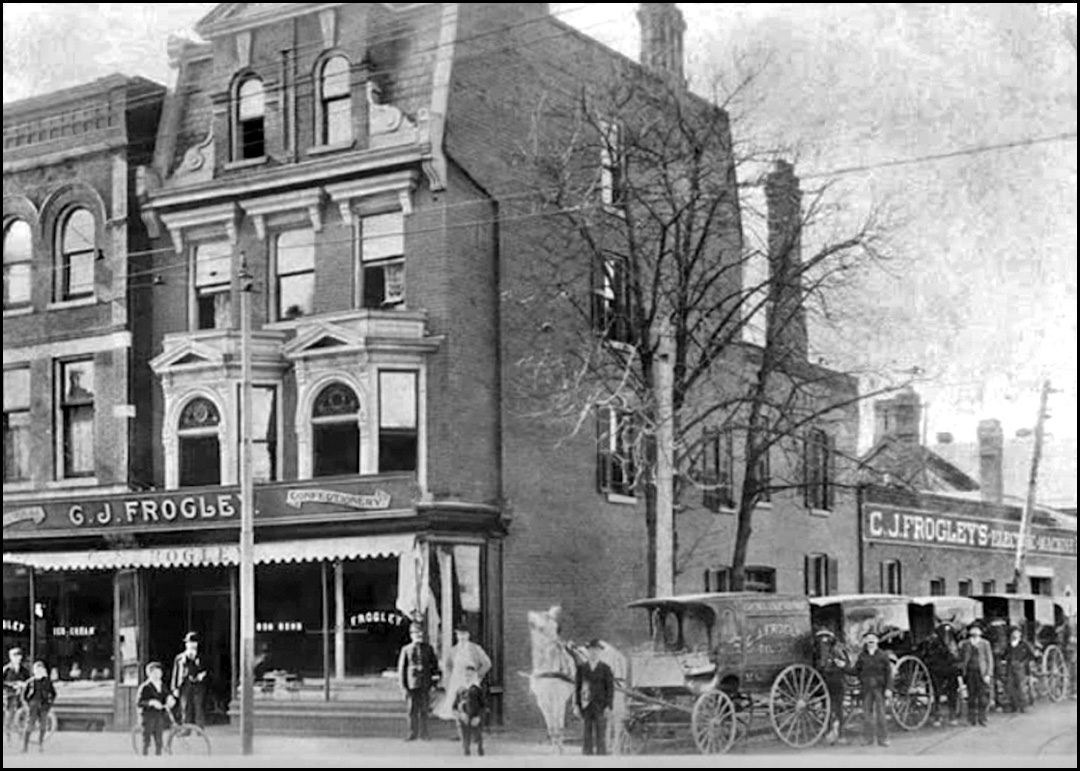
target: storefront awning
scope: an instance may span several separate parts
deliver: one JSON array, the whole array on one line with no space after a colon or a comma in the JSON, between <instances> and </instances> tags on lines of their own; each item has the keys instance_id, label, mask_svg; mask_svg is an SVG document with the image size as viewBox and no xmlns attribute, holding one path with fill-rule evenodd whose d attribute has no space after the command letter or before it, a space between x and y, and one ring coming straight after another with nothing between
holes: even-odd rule
<instances>
[{"instance_id":1,"label":"storefront awning","mask_svg":"<svg viewBox=\"0 0 1080 771\"><path fill-rule=\"evenodd\" d=\"M193 546L87 551L26 553L4 553L4 563L26 565L42 571L93 570L218 566L239 564L239 547L235 544L206 544ZM411 550L415 541L415 535L407 534L281 541L255 544L255 562L260 564L372 558L398 556Z\"/></svg>"}]
</instances>

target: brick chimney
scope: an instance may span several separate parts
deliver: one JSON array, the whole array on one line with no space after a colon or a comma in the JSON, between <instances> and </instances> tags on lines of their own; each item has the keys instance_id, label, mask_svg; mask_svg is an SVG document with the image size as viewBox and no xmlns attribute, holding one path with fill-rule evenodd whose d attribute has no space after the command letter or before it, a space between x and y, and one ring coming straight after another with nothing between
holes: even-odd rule
<instances>
[{"instance_id":1,"label":"brick chimney","mask_svg":"<svg viewBox=\"0 0 1080 771\"><path fill-rule=\"evenodd\" d=\"M640 61L643 66L655 73L672 77L679 83L684 83L684 39L686 24L683 15L674 3L640 3L637 14L641 28L641 46Z\"/></svg>"},{"instance_id":2,"label":"brick chimney","mask_svg":"<svg viewBox=\"0 0 1080 771\"><path fill-rule=\"evenodd\" d=\"M920 445L921 403L919 396L912 388L908 387L890 399L877 400L874 405L875 420L874 437L874 445L878 444L884 438L891 437L906 445L916 446Z\"/></svg>"},{"instance_id":3,"label":"brick chimney","mask_svg":"<svg viewBox=\"0 0 1080 771\"><path fill-rule=\"evenodd\" d=\"M808 340L805 310L803 303L801 268L801 192L798 178L791 163L780 159L766 178L765 185L768 237L768 257L770 280L770 295L767 310L767 345L779 346L784 356L805 360L807 356Z\"/></svg>"},{"instance_id":4,"label":"brick chimney","mask_svg":"<svg viewBox=\"0 0 1080 771\"><path fill-rule=\"evenodd\" d=\"M993 419L979 421L977 432L979 448L979 479L982 500L989 503L1001 504L1003 500L1003 431L999 420Z\"/></svg>"}]
</instances>

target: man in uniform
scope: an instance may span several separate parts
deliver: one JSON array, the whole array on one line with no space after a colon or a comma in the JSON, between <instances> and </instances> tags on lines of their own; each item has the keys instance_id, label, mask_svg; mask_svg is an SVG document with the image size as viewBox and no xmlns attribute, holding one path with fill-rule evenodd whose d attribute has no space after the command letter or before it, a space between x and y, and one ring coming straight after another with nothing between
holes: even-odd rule
<instances>
[{"instance_id":1,"label":"man in uniform","mask_svg":"<svg viewBox=\"0 0 1080 771\"><path fill-rule=\"evenodd\" d=\"M437 656L433 648L425 639L423 627L418 624L413 624L410 629L411 642L402 648L398 663L399 679L408 707L409 732L406 741L412 741L418 738L425 740L430 738L428 727L428 714L430 706L430 692L439 678L439 668Z\"/></svg>"}]
</instances>

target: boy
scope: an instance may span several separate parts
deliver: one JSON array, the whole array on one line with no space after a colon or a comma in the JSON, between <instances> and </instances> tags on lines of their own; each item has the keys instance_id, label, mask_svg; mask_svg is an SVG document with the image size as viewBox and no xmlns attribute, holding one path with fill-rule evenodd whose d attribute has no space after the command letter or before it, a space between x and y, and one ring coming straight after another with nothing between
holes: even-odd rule
<instances>
[{"instance_id":1,"label":"boy","mask_svg":"<svg viewBox=\"0 0 1080 771\"><path fill-rule=\"evenodd\" d=\"M887 653L879 648L879 636L873 632L867 632L863 637L864 649L860 654L853 669L860 682L864 715L865 745L872 745L876 739L878 746L889 747L886 722L886 705L891 696L893 676L891 661Z\"/></svg>"},{"instance_id":2,"label":"boy","mask_svg":"<svg viewBox=\"0 0 1080 771\"><path fill-rule=\"evenodd\" d=\"M138 689L137 702L142 727L143 743L142 755L148 755L150 742L153 740L156 755L162 755L163 734L169 723L167 709L171 707L172 697L167 694L163 680L163 666L158 662L150 662L146 668L147 679Z\"/></svg>"},{"instance_id":3,"label":"boy","mask_svg":"<svg viewBox=\"0 0 1080 771\"><path fill-rule=\"evenodd\" d=\"M23 698L28 708L29 715L23 739L23 753L27 752L31 733L37 724L39 731L39 751L43 751L44 740L48 722L49 713L56 698L56 693L52 682L49 678L45 662L41 660L35 660L33 667L33 674L24 691Z\"/></svg>"}]
</instances>

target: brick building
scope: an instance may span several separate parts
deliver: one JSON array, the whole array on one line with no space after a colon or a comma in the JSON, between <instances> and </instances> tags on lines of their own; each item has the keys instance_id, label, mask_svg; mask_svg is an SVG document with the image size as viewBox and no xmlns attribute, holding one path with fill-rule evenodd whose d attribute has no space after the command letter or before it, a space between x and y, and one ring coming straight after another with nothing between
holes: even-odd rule
<instances>
[{"instance_id":1,"label":"brick building","mask_svg":"<svg viewBox=\"0 0 1080 771\"><path fill-rule=\"evenodd\" d=\"M92 576L116 590L101 612L113 617L117 725L129 722L138 662L174 655L184 630L200 631L215 674L212 708L223 718L237 708L237 560L242 308L250 305L258 648L280 678L258 694L255 717L261 730L393 731L400 720L400 700L388 672L407 633L407 616L423 615L439 652L447 651L453 624L466 624L495 660L490 680L497 713L516 724L540 722L522 672L531 669L525 612L562 603L568 636L626 644L642 632L624 604L647 594L649 551L643 499L614 488L591 430L572 436L531 417L515 386L543 318L562 319L559 296L545 298L542 318L515 300L530 291L553 224L520 208L526 180L516 151L533 137L533 107L547 99L574 99L575 88L640 67L563 23L542 4L287 4L221 4L196 27L204 42L173 40L169 52L177 83L164 102L152 153L137 177L140 211L153 243L130 256L131 297L142 297L130 375L149 404L138 410L140 485L33 500L43 518L11 522L5 500L5 559L66 580ZM838 486L831 458L855 447L856 417L848 411L831 421L814 462L814 494L787 491L760 508L752 555L762 590L827 594L854 588L854 497ZM685 558L679 590L721 589L732 530L726 504L717 501L678 514L678 538L703 545ZM651 71L681 72L682 25L674 4L643 4L643 56ZM797 180L782 166L773 187L797 201ZM742 229L736 212L724 237L738 248ZM758 354L749 346L734 355L740 368ZM854 382L836 375L836 392L854 393ZM805 327L793 342L805 364ZM734 186L733 159L720 159ZM567 291L593 292L588 281Z\"/></svg>"},{"instance_id":2,"label":"brick building","mask_svg":"<svg viewBox=\"0 0 1080 771\"><path fill-rule=\"evenodd\" d=\"M978 470L975 478L921 443L921 403L916 392L909 390L875 404L876 443L864 459L871 469L862 496L860 520L860 591L918 595L1010 593L1073 596L1076 590L1077 531L1075 515L1044 505L1036 505L1026 532L1023 585L1015 585L1014 572L1024 500L1004 496L1002 484L1003 436L998 420L981 421L978 433Z\"/></svg>"},{"instance_id":3,"label":"brick building","mask_svg":"<svg viewBox=\"0 0 1080 771\"><path fill-rule=\"evenodd\" d=\"M134 321L147 313L147 277L131 274L129 256L151 246L138 212L135 195L136 169L149 160L166 88L143 79L115 75L78 87L5 105L3 167L4 204L4 547L46 523L46 510L88 496L137 490L150 484L149 388L140 374L139 329ZM18 644L46 658L61 676L58 686L63 701L86 709L112 712L114 695L112 575L39 575L35 581L25 566L4 562L4 647ZM86 682L73 684L68 671L77 662Z\"/></svg>"}]
</instances>

